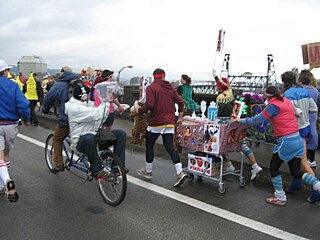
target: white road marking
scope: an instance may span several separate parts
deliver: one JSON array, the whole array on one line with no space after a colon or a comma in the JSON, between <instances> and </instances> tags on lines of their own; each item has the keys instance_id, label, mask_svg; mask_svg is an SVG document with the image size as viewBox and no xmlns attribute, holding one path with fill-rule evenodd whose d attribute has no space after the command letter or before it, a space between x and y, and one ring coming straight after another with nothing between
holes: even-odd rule
<instances>
[{"instance_id":1,"label":"white road marking","mask_svg":"<svg viewBox=\"0 0 320 240\"><path fill-rule=\"evenodd\" d=\"M223 209L192 198L172 191L156 185L139 179L131 176L127 175L128 182L130 182L141 187L157 193L195 208L230 221L244 226L246 227L276 238L290 240L297 239L302 240L307 238L302 237L282 230L278 228L253 220ZM18 134L18 137L22 139L32 143L43 148L45 147L45 144L37 140L21 134Z\"/></svg>"}]
</instances>

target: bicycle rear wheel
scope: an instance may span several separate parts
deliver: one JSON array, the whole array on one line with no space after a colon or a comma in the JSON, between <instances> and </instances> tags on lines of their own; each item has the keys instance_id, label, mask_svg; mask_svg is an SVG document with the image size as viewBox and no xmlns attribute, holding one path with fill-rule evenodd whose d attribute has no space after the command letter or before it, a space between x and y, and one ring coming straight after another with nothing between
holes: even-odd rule
<instances>
[{"instance_id":1,"label":"bicycle rear wheel","mask_svg":"<svg viewBox=\"0 0 320 240\"><path fill-rule=\"evenodd\" d=\"M125 170L118 157L114 153L110 152L104 152L101 157L104 165L111 172L110 176L108 176L104 179L97 179L97 185L101 196L106 203L112 206L116 206L122 203L125 197L127 189L127 179L126 175Z\"/></svg>"},{"instance_id":2,"label":"bicycle rear wheel","mask_svg":"<svg viewBox=\"0 0 320 240\"><path fill-rule=\"evenodd\" d=\"M53 158L54 151L53 146L53 134L51 134L47 137L45 147L45 157L46 163L51 173L52 172L53 172L54 165Z\"/></svg>"},{"instance_id":3,"label":"bicycle rear wheel","mask_svg":"<svg viewBox=\"0 0 320 240\"><path fill-rule=\"evenodd\" d=\"M53 134L49 134L46 140L45 149L45 157L46 163L50 171L54 173L55 172L54 169L55 165L53 159L54 154L53 139ZM63 161L64 165L66 165L66 161L70 161L71 158L72 160L72 155L73 155L72 151L70 147L70 139L66 138L63 143Z\"/></svg>"}]
</instances>

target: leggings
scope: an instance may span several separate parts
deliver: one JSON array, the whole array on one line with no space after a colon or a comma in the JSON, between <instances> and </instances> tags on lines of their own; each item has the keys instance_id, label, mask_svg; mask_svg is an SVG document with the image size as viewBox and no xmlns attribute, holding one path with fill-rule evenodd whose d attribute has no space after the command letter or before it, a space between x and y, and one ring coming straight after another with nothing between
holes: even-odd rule
<instances>
[{"instance_id":1,"label":"leggings","mask_svg":"<svg viewBox=\"0 0 320 240\"><path fill-rule=\"evenodd\" d=\"M292 160L288 161L287 161L289 166L291 175L295 178L301 179L303 174L301 170L301 158L293 158ZM279 169L281 166L285 161L281 160L278 154L279 153L273 153L270 164L270 169L271 177L273 178L279 175L280 175Z\"/></svg>"},{"instance_id":2,"label":"leggings","mask_svg":"<svg viewBox=\"0 0 320 240\"><path fill-rule=\"evenodd\" d=\"M161 133L154 133L147 131L146 136L146 162L148 163L152 163L154 158L154 148L153 150L154 145L160 134ZM180 158L178 154L174 149L173 144L173 134L161 134L162 136L164 146L166 150L169 154L174 164L180 163Z\"/></svg>"}]
</instances>

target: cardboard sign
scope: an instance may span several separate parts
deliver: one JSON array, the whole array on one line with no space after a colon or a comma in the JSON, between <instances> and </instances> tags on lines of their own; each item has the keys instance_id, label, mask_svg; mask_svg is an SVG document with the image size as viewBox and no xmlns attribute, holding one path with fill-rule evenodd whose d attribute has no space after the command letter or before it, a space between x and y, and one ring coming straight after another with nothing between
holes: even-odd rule
<instances>
[{"instance_id":1,"label":"cardboard sign","mask_svg":"<svg viewBox=\"0 0 320 240\"><path fill-rule=\"evenodd\" d=\"M303 62L304 64L308 64L309 62L310 69L320 67L320 42L316 42L318 43L314 43L306 44L301 46L302 48Z\"/></svg>"}]
</instances>

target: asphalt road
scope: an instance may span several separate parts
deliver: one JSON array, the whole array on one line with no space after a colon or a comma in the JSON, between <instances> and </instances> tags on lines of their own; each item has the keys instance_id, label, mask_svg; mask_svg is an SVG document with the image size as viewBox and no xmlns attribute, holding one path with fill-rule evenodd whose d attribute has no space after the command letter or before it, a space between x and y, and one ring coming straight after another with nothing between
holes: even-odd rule
<instances>
[{"instance_id":1,"label":"asphalt road","mask_svg":"<svg viewBox=\"0 0 320 240\"><path fill-rule=\"evenodd\" d=\"M260 181L251 184L247 178L248 185L244 188L240 188L238 178L234 176L227 176L224 180L227 190L225 194L218 193L218 183L209 180L186 182L182 187L174 188L174 168L170 160L158 157L155 161L152 181L146 181L137 176L136 169L144 165L144 153L127 149L127 165L130 170L128 178L129 181L127 195L123 203L117 207L110 207L102 201L94 182L83 183L81 179L66 171L56 175L49 172L45 163L43 147L46 137L51 131L39 127L21 128L16 141L16 145L11 155L12 166L11 175L16 182L20 198L17 203L9 203L5 195L0 196L0 209L1 223L0 240L30 239L34 240L41 239L144 239L273 239L277 238L288 239L319 239L320 233L319 227L320 222L319 213L320 207L311 204L306 201L309 192L306 190L293 195L288 195L289 203L286 207L267 205L264 198L272 196L273 190L270 182Z\"/></svg>"}]
</instances>

